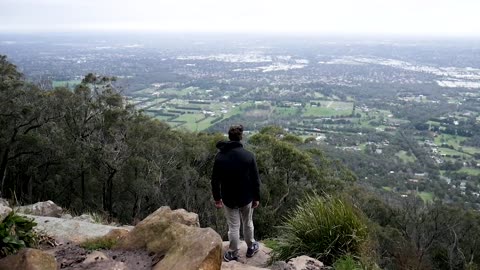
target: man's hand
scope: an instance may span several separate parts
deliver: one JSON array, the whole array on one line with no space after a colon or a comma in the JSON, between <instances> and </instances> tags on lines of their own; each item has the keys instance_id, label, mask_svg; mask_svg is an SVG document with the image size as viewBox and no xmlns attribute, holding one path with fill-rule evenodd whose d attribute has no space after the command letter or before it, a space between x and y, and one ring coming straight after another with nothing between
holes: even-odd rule
<instances>
[{"instance_id":1,"label":"man's hand","mask_svg":"<svg viewBox=\"0 0 480 270\"><path fill-rule=\"evenodd\" d=\"M215 201L215 206L218 210L219 209L223 207L223 201L221 200L217 201Z\"/></svg>"},{"instance_id":2,"label":"man's hand","mask_svg":"<svg viewBox=\"0 0 480 270\"><path fill-rule=\"evenodd\" d=\"M253 201L252 204L252 208L254 209L258 207L259 205L259 201Z\"/></svg>"}]
</instances>

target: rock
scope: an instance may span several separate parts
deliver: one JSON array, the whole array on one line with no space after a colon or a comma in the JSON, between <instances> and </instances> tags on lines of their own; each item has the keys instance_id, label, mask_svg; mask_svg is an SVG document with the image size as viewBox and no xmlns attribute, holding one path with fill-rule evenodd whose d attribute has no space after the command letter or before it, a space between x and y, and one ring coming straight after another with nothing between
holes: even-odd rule
<instances>
[{"instance_id":1,"label":"rock","mask_svg":"<svg viewBox=\"0 0 480 270\"><path fill-rule=\"evenodd\" d=\"M10 205L8 201L9 200L3 199L5 198L0 198L0 205L7 206L5 207L10 207Z\"/></svg>"},{"instance_id":2,"label":"rock","mask_svg":"<svg viewBox=\"0 0 480 270\"><path fill-rule=\"evenodd\" d=\"M129 269L126 264L122 262L118 262L111 260L101 260L86 265L83 267L78 269L98 270L132 270L134 269Z\"/></svg>"},{"instance_id":3,"label":"rock","mask_svg":"<svg viewBox=\"0 0 480 270\"><path fill-rule=\"evenodd\" d=\"M34 215L38 216L59 217L62 215L63 209L55 204L55 203L49 200L50 201L40 202L36 203L32 205L21 206L16 208L15 211L19 213Z\"/></svg>"},{"instance_id":4,"label":"rock","mask_svg":"<svg viewBox=\"0 0 480 270\"><path fill-rule=\"evenodd\" d=\"M116 248L130 250L145 249L149 252L156 253L158 257L162 258L153 268L154 270L171 269L194 270L220 270L222 259L222 242L221 238L215 231L210 228L199 228L198 215L186 211L182 209L173 211L168 207L162 207L153 213L136 225L133 230L124 237L119 240Z\"/></svg>"},{"instance_id":5,"label":"rock","mask_svg":"<svg viewBox=\"0 0 480 270\"><path fill-rule=\"evenodd\" d=\"M97 251L91 252L93 253L88 254L84 261L83 260L82 264L88 264L95 263L97 262L110 260L103 252Z\"/></svg>"},{"instance_id":6,"label":"rock","mask_svg":"<svg viewBox=\"0 0 480 270\"><path fill-rule=\"evenodd\" d=\"M259 243L259 250L257 254L256 254L251 258L247 258L246 256L247 246L246 242L242 241L241 240L239 247L240 248L239 253L239 263L248 265L261 268L261 267L265 267L270 263L271 257L271 249L265 246L261 243ZM223 241L223 249L222 256L224 252L228 250L229 241L225 241L224 243Z\"/></svg>"},{"instance_id":7,"label":"rock","mask_svg":"<svg viewBox=\"0 0 480 270\"><path fill-rule=\"evenodd\" d=\"M15 255L11 255L6 257L0 261L0 270L57 270L57 264L54 256L39 250L26 248L21 250L20 252Z\"/></svg>"},{"instance_id":8,"label":"rock","mask_svg":"<svg viewBox=\"0 0 480 270\"><path fill-rule=\"evenodd\" d=\"M277 261L273 263L270 268L272 270L295 270L292 266L283 261Z\"/></svg>"},{"instance_id":9,"label":"rock","mask_svg":"<svg viewBox=\"0 0 480 270\"><path fill-rule=\"evenodd\" d=\"M118 241L120 239L125 238L128 234L130 230L127 229L123 227L119 228L113 229L106 235L105 234L105 238L114 240L113 239Z\"/></svg>"},{"instance_id":10,"label":"rock","mask_svg":"<svg viewBox=\"0 0 480 270\"><path fill-rule=\"evenodd\" d=\"M324 264L316 259L306 256L299 256L288 261L288 265L292 266L293 270L322 270L324 266Z\"/></svg>"},{"instance_id":11,"label":"rock","mask_svg":"<svg viewBox=\"0 0 480 270\"><path fill-rule=\"evenodd\" d=\"M74 217L73 216L73 220L75 220L87 222L92 223L96 223L94 219L91 215L87 214L82 214L82 215Z\"/></svg>"},{"instance_id":12,"label":"rock","mask_svg":"<svg viewBox=\"0 0 480 270\"><path fill-rule=\"evenodd\" d=\"M64 214L60 217L63 219L72 219L73 218L71 214Z\"/></svg>"},{"instance_id":13,"label":"rock","mask_svg":"<svg viewBox=\"0 0 480 270\"><path fill-rule=\"evenodd\" d=\"M52 217L48 217L25 215L30 218L33 218L37 225L35 229L43 232L59 241L69 241L73 242L78 243L82 242L88 239L100 237L107 235L110 231L118 229L118 227L109 226L81 221L57 218Z\"/></svg>"},{"instance_id":14,"label":"rock","mask_svg":"<svg viewBox=\"0 0 480 270\"><path fill-rule=\"evenodd\" d=\"M11 208L2 204L0 204L0 223L3 222L4 219L9 215L12 210Z\"/></svg>"},{"instance_id":15,"label":"rock","mask_svg":"<svg viewBox=\"0 0 480 270\"><path fill-rule=\"evenodd\" d=\"M268 270L268 268L261 268L253 266L244 263L233 261L229 261L231 262L223 262L221 268L221 270Z\"/></svg>"}]
</instances>

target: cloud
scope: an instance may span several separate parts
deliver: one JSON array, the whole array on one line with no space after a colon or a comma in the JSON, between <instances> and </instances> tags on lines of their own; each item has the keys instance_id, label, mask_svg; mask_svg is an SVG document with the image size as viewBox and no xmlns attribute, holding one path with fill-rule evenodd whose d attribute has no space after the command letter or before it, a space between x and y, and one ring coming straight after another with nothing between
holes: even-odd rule
<instances>
[{"instance_id":1,"label":"cloud","mask_svg":"<svg viewBox=\"0 0 480 270\"><path fill-rule=\"evenodd\" d=\"M147 30L170 31L275 32L308 32L359 33L468 34L480 35L480 21L477 17L476 11L480 10L480 1L468 0L362 0L338 0L334 1L314 0L245 0L239 1L223 0L84 0L0 0L0 31L55 31L78 30Z\"/></svg>"}]
</instances>

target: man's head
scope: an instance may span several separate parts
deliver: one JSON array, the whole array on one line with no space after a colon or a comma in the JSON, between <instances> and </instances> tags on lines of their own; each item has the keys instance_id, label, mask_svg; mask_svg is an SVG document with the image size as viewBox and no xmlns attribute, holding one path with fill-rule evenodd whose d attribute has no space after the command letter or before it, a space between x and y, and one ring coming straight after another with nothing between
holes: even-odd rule
<instances>
[{"instance_id":1,"label":"man's head","mask_svg":"<svg viewBox=\"0 0 480 270\"><path fill-rule=\"evenodd\" d=\"M234 141L240 141L242 140L243 132L243 126L241 125L232 125L229 129L228 133L229 137L229 140Z\"/></svg>"}]
</instances>

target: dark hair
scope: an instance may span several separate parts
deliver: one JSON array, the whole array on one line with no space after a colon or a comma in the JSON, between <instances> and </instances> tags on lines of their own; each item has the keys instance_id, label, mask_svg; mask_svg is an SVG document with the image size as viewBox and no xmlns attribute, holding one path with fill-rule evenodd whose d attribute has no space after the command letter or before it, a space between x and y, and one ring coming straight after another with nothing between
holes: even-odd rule
<instances>
[{"instance_id":1,"label":"dark hair","mask_svg":"<svg viewBox=\"0 0 480 270\"><path fill-rule=\"evenodd\" d=\"M229 140L234 141L240 141L242 140L243 130L243 126L241 125L232 125L229 129L228 133L229 137Z\"/></svg>"}]
</instances>

